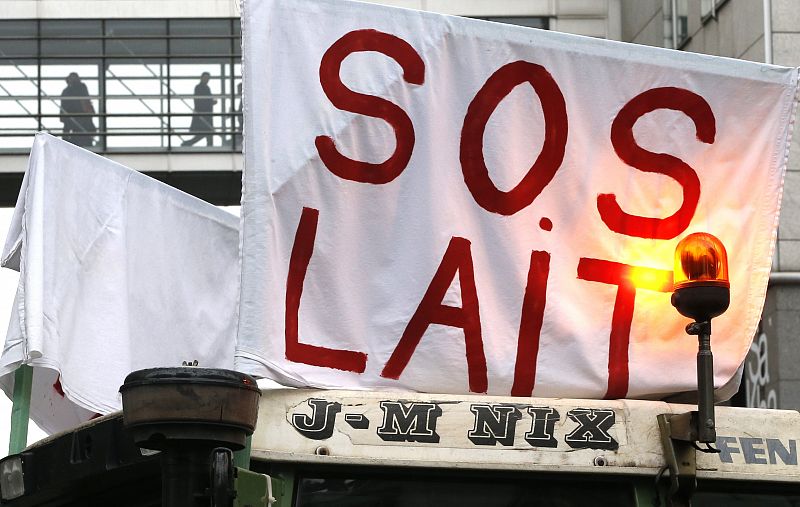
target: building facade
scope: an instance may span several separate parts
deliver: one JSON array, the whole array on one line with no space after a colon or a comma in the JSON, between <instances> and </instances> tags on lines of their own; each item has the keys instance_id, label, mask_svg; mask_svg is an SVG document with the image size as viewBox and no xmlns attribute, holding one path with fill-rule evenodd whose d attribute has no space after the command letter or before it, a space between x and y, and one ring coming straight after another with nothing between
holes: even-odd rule
<instances>
[{"instance_id":1,"label":"building facade","mask_svg":"<svg viewBox=\"0 0 800 507\"><path fill-rule=\"evenodd\" d=\"M800 66L800 1L786 0L622 0L622 41L794 67ZM777 408L800 409L800 294L800 137L795 133L788 162L773 269L761 324L743 372L742 389L737 402L744 405Z\"/></svg>"}]
</instances>

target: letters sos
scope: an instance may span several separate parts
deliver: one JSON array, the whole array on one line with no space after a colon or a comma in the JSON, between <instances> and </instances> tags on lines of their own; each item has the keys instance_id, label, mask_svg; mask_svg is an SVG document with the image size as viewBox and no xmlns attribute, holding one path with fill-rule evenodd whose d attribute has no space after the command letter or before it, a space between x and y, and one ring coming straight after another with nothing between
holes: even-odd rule
<instances>
[{"instance_id":1,"label":"letters sos","mask_svg":"<svg viewBox=\"0 0 800 507\"><path fill-rule=\"evenodd\" d=\"M460 165L466 187L477 204L490 213L512 215L529 206L553 178L563 161L569 131L566 103L558 84L544 66L526 61L515 61L499 67L475 94L465 112L460 137ZM614 194L598 194L596 205L600 218L611 231L628 236L653 239L673 239L689 226L700 198L700 181L694 169L673 155L650 152L637 145L632 131L637 119L660 108L682 112L693 121L698 141L713 144L716 132L715 117L708 103L700 96L683 88L665 87L647 90L632 98L617 113L611 125L610 141L619 159L637 170L669 176L682 187L683 199L678 211L667 217L647 217L627 213L620 207ZM352 52L377 51L396 61L402 68L404 81L411 86L424 86L426 68L421 56L408 42L394 35L368 29L349 32L329 47L322 57L319 70L320 84L329 101L339 109L383 120L393 128L396 144L394 152L380 164L355 160L339 153L334 138L320 135L314 141L322 162L332 174L347 180L377 185L390 183L406 169L415 145L414 123L400 106L380 97L358 93L346 87L340 79L341 64ZM465 338L470 391L486 393L488 383L470 246L466 238L453 237L431 282L381 375L387 378L399 378L429 325L435 323L463 328ZM529 84L541 101L545 134L541 153L516 186L507 191L499 190L492 180L484 159L483 134L493 112L516 86ZM671 291L671 272L597 259L581 258L577 267L578 279L618 286L609 343L609 372L607 398L625 397L628 387L628 345L636 288L666 292ZM304 207L291 253L286 296L286 357L291 361L361 373L365 372L367 357L363 352L325 348L298 341L298 312L306 272L313 250L319 211ZM533 250L520 320L513 395L529 396L533 391L550 258L548 253ZM463 306L455 308L441 303L455 276L459 276ZM651 272L652 286L635 286L630 275L635 270Z\"/></svg>"}]
</instances>

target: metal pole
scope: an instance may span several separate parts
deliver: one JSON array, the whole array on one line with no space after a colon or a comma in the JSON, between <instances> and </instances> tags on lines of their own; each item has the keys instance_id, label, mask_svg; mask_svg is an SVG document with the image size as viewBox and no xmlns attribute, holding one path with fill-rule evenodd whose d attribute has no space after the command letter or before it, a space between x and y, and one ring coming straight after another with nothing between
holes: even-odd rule
<instances>
[{"instance_id":1,"label":"metal pole","mask_svg":"<svg viewBox=\"0 0 800 507\"><path fill-rule=\"evenodd\" d=\"M16 371L15 374L12 405L11 424L9 446L9 454L15 454L20 452L25 449L27 442L33 370L31 366L22 364Z\"/></svg>"},{"instance_id":2,"label":"metal pole","mask_svg":"<svg viewBox=\"0 0 800 507\"><path fill-rule=\"evenodd\" d=\"M765 59L765 63L769 64L773 63L772 33L771 13L772 15L771 0L764 0L763 3L764 29L764 39Z\"/></svg>"},{"instance_id":3,"label":"metal pole","mask_svg":"<svg viewBox=\"0 0 800 507\"><path fill-rule=\"evenodd\" d=\"M245 447L241 450L234 452L234 466L245 469L249 469L250 463L250 458L252 446L252 435L248 435L245 442Z\"/></svg>"},{"instance_id":4,"label":"metal pole","mask_svg":"<svg viewBox=\"0 0 800 507\"><path fill-rule=\"evenodd\" d=\"M710 321L699 323L700 330L698 335L699 345L697 357L698 399L698 441L704 443L716 443L714 400L714 391L713 357L711 349L711 328Z\"/></svg>"},{"instance_id":5,"label":"metal pole","mask_svg":"<svg viewBox=\"0 0 800 507\"><path fill-rule=\"evenodd\" d=\"M769 276L769 286L782 285L800 285L800 272L792 271L773 271Z\"/></svg>"},{"instance_id":6,"label":"metal pole","mask_svg":"<svg viewBox=\"0 0 800 507\"><path fill-rule=\"evenodd\" d=\"M678 49L678 28L677 24L678 20L677 11L677 0L671 0L671 11L672 45L672 49Z\"/></svg>"},{"instance_id":7,"label":"metal pole","mask_svg":"<svg viewBox=\"0 0 800 507\"><path fill-rule=\"evenodd\" d=\"M209 507L208 489L210 484L209 474L210 460L210 450L208 446L200 445L196 446L188 443L178 443L173 447L163 450L161 455L162 507Z\"/></svg>"}]
</instances>

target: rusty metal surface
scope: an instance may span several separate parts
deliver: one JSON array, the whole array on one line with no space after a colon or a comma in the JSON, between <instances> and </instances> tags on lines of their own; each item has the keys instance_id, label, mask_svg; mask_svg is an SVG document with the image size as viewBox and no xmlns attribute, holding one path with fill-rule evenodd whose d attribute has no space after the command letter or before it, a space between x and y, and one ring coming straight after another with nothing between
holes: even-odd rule
<instances>
[{"instance_id":1,"label":"rusty metal surface","mask_svg":"<svg viewBox=\"0 0 800 507\"><path fill-rule=\"evenodd\" d=\"M191 440L196 441L210 441L236 449L244 448L246 436L254 431L257 419L260 392L253 378L235 371L189 367L179 368L158 368L138 371L129 374L120 390L122 394L124 423L132 432L136 441L148 448L159 449L167 447L169 441Z\"/></svg>"}]
</instances>

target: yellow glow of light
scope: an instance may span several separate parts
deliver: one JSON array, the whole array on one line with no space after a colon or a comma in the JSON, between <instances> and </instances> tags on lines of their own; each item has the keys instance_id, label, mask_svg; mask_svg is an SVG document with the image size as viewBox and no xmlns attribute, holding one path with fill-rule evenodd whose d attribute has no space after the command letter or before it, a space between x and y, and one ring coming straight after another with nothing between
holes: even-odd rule
<instances>
[{"instance_id":1,"label":"yellow glow of light","mask_svg":"<svg viewBox=\"0 0 800 507\"><path fill-rule=\"evenodd\" d=\"M668 271L649 268L644 268L632 267L629 273L629 277L635 287L650 290L661 291L665 291L671 288L673 282L672 277Z\"/></svg>"},{"instance_id":2,"label":"yellow glow of light","mask_svg":"<svg viewBox=\"0 0 800 507\"><path fill-rule=\"evenodd\" d=\"M663 292L672 292L672 277L670 261L674 252L667 242L661 241L637 241L627 244L621 256L621 261L630 267L627 273L627 277L634 286L641 289Z\"/></svg>"}]
</instances>

